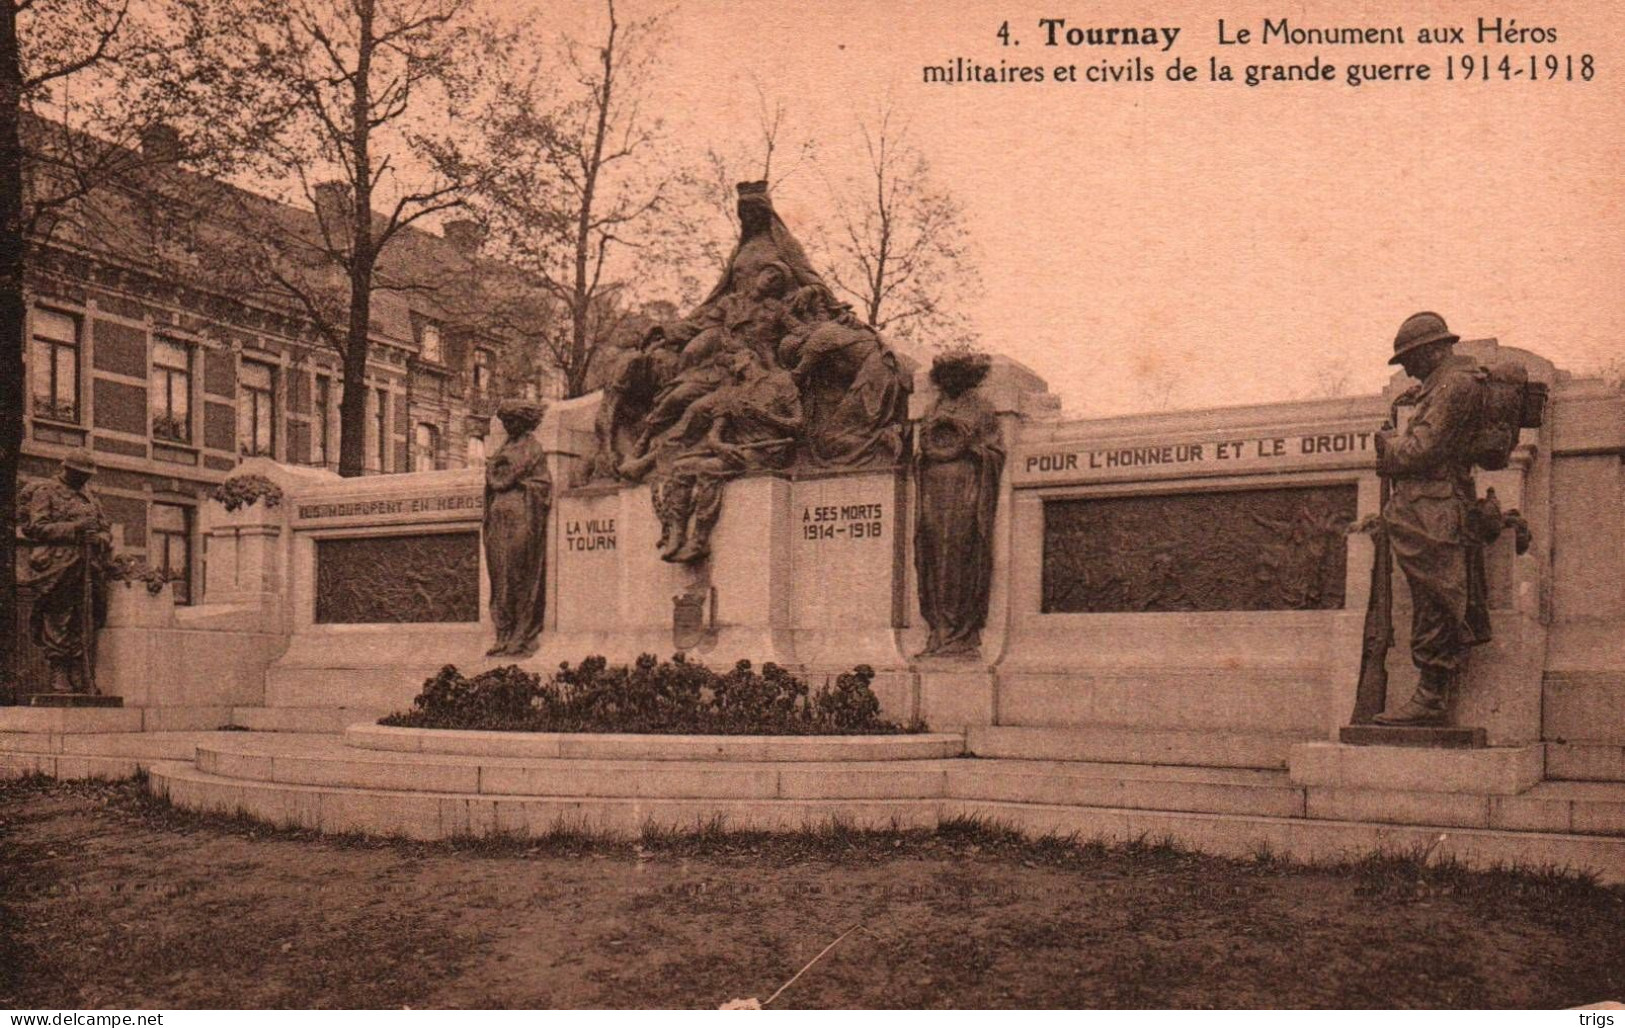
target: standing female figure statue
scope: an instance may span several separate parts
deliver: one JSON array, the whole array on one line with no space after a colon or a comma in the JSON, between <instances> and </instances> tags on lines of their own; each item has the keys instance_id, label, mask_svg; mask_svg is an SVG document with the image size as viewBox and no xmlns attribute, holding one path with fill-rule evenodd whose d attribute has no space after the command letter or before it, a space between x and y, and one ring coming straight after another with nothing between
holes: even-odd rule
<instances>
[{"instance_id":1,"label":"standing female figure statue","mask_svg":"<svg viewBox=\"0 0 1625 1028\"><path fill-rule=\"evenodd\" d=\"M937 356L929 375L940 394L919 424L915 468L919 502L915 539L915 561L922 617L930 627L930 637L920 656L974 656L980 648L980 632L986 622L992 577L993 526L1004 454L996 415L977 388L991 368L986 355L957 353Z\"/></svg>"},{"instance_id":2,"label":"standing female figure statue","mask_svg":"<svg viewBox=\"0 0 1625 1028\"><path fill-rule=\"evenodd\" d=\"M527 656L534 652L545 614L546 560L546 527L550 510L552 485L541 443L532 434L543 418L545 407L529 401L505 401L496 413L508 436L504 445L486 461L484 541L490 586L490 608L497 635L487 655Z\"/></svg>"}]
</instances>

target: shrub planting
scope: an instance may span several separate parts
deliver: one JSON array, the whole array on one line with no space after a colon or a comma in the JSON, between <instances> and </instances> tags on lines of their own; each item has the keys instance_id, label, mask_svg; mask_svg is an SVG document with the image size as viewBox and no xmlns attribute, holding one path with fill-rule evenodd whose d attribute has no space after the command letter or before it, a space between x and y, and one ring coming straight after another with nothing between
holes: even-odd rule
<instances>
[{"instance_id":1,"label":"shrub planting","mask_svg":"<svg viewBox=\"0 0 1625 1028\"><path fill-rule=\"evenodd\" d=\"M920 730L881 719L879 701L870 687L876 672L865 664L839 675L834 683L812 692L806 681L772 662L757 669L747 660L722 673L678 655L665 662L645 654L629 665L611 665L601 656L590 656L573 667L566 661L547 680L510 664L467 677L451 664L425 682L410 711L390 715L379 722L387 726L510 731L664 734L781 735L894 734Z\"/></svg>"}]
</instances>

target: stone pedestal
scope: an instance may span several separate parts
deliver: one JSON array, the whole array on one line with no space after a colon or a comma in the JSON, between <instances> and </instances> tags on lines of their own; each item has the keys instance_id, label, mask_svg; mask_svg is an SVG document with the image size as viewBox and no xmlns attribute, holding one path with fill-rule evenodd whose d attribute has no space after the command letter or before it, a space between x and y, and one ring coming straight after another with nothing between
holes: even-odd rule
<instances>
[{"instance_id":1,"label":"stone pedestal","mask_svg":"<svg viewBox=\"0 0 1625 1028\"><path fill-rule=\"evenodd\" d=\"M1544 748L1538 745L1465 749L1449 749L1433 747L1353 745L1310 743L1292 746L1289 757L1289 773L1293 784L1315 788L1491 795L1516 795L1526 791L1542 779Z\"/></svg>"},{"instance_id":2,"label":"stone pedestal","mask_svg":"<svg viewBox=\"0 0 1625 1028\"><path fill-rule=\"evenodd\" d=\"M1485 729L1449 726L1390 726L1370 724L1345 726L1340 730L1339 739L1343 744L1370 746L1431 747L1451 749L1477 749L1486 746Z\"/></svg>"},{"instance_id":3,"label":"stone pedestal","mask_svg":"<svg viewBox=\"0 0 1625 1028\"><path fill-rule=\"evenodd\" d=\"M883 470L789 478L778 474L752 475L727 483L709 558L690 567L661 561L656 545L660 531L647 486L596 485L564 492L557 501L550 561L550 612L535 665L543 669L598 653L613 662L630 661L643 652L664 656L680 650L718 667L743 659L838 673L865 662L880 671L903 669L907 663L897 642L906 591L903 555L907 529L906 492L898 472Z\"/></svg>"}]
</instances>

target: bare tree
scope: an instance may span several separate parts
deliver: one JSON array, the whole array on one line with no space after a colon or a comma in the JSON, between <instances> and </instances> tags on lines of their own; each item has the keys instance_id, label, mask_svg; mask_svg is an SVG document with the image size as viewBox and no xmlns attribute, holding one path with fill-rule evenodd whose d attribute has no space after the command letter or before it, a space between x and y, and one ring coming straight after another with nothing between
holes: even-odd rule
<instances>
[{"instance_id":1,"label":"bare tree","mask_svg":"<svg viewBox=\"0 0 1625 1028\"><path fill-rule=\"evenodd\" d=\"M1137 398L1142 410L1158 412L1173 410L1184 385L1184 378L1175 359L1164 356L1137 360L1134 370L1134 382Z\"/></svg>"},{"instance_id":2,"label":"bare tree","mask_svg":"<svg viewBox=\"0 0 1625 1028\"><path fill-rule=\"evenodd\" d=\"M1315 369L1311 398L1336 398L1349 395L1353 385L1354 373L1348 361L1342 357L1332 357Z\"/></svg>"},{"instance_id":3,"label":"bare tree","mask_svg":"<svg viewBox=\"0 0 1625 1028\"><path fill-rule=\"evenodd\" d=\"M238 71L257 91L251 102L232 114L244 135L256 138L258 180L282 185L280 198L302 201L317 211L314 219L290 216L247 191L225 191L240 251L233 262L265 295L297 310L341 357L345 388L340 405L340 475L364 473L366 420L364 380L370 350L373 297L377 292L420 290L433 285L393 273L384 255L410 225L461 206L467 184L442 145L447 124L471 94L472 49L478 38L469 0L216 0L214 31L243 41L254 59Z\"/></svg>"},{"instance_id":4,"label":"bare tree","mask_svg":"<svg viewBox=\"0 0 1625 1028\"><path fill-rule=\"evenodd\" d=\"M789 105L781 98L771 96L756 75L749 76L755 95L754 119L749 138L736 140L733 146L708 146L697 181L702 203L717 214L718 232L705 232L695 241L708 261L724 271L731 255L732 240L738 237L736 185L745 180L767 181L770 192L817 157L813 140L794 131Z\"/></svg>"},{"instance_id":5,"label":"bare tree","mask_svg":"<svg viewBox=\"0 0 1625 1028\"><path fill-rule=\"evenodd\" d=\"M910 141L906 122L889 103L859 125L867 162L862 175L842 182L826 176L837 226L826 244L833 262L828 275L835 288L854 303L860 316L878 330L915 344L936 347L972 346L976 342L962 307L982 290L961 208L953 196L933 182L927 157Z\"/></svg>"},{"instance_id":6,"label":"bare tree","mask_svg":"<svg viewBox=\"0 0 1625 1028\"><path fill-rule=\"evenodd\" d=\"M612 0L607 0L602 35L590 45L567 37L559 43L556 60L519 56L500 76L501 84L479 119L482 130L477 157L468 159L482 181L473 201L478 214L491 228L492 253L524 272L565 316L528 333L559 374L568 398L585 393L599 348L615 335L641 280L646 282L686 236L683 217L674 201L683 185L666 148L662 123L644 110L645 91L657 61L656 42L665 22L664 14L623 24Z\"/></svg>"},{"instance_id":7,"label":"bare tree","mask_svg":"<svg viewBox=\"0 0 1625 1028\"><path fill-rule=\"evenodd\" d=\"M62 235L72 235L77 246L95 242L89 228L99 202L163 187L162 170L186 156L221 169L228 163L227 149L211 147L209 122L196 114L213 106L229 88L211 72L218 49L198 31L198 8L189 0L0 0L0 670L9 675L13 666L15 607L15 504L24 431L27 294L31 262ZM143 135L162 126L166 146L141 146ZM191 118L191 132L172 127Z\"/></svg>"}]
</instances>

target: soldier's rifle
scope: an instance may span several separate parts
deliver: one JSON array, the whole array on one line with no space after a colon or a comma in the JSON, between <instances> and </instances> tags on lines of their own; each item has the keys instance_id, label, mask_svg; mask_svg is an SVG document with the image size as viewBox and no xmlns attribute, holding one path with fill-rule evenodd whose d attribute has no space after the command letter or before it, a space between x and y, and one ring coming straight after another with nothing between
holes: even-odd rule
<instances>
[{"instance_id":1,"label":"soldier's rifle","mask_svg":"<svg viewBox=\"0 0 1625 1028\"><path fill-rule=\"evenodd\" d=\"M1374 550L1373 567L1363 633L1361 663L1351 724L1370 724L1385 709L1388 683L1387 656L1394 643L1392 563L1389 537L1381 519L1390 499L1391 483L1388 477L1380 476L1379 512L1370 529ZM1398 426L1398 401L1390 411L1389 425Z\"/></svg>"},{"instance_id":2,"label":"soldier's rifle","mask_svg":"<svg viewBox=\"0 0 1625 1028\"><path fill-rule=\"evenodd\" d=\"M94 599L94 574L93 561L94 539L89 530L81 529L79 535L82 585L80 611L81 664L86 692L93 695L99 692L95 676L95 653L96 637Z\"/></svg>"}]
</instances>

